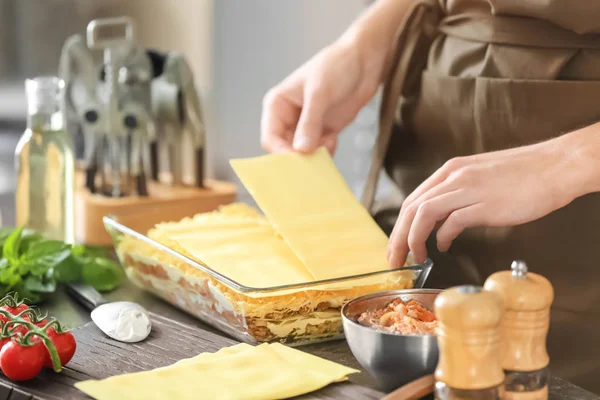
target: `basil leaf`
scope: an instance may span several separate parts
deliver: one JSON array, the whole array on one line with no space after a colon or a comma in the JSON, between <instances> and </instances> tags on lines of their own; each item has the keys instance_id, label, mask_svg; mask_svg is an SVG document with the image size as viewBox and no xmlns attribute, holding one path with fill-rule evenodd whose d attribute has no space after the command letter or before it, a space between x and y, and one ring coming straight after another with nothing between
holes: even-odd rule
<instances>
[{"instance_id":1,"label":"basil leaf","mask_svg":"<svg viewBox=\"0 0 600 400\"><path fill-rule=\"evenodd\" d=\"M18 260L19 256L19 249L21 238L22 228L17 228L6 238L3 244L3 257L11 261Z\"/></svg>"},{"instance_id":2,"label":"basil leaf","mask_svg":"<svg viewBox=\"0 0 600 400\"><path fill-rule=\"evenodd\" d=\"M25 253L32 244L38 241L43 240L43 236L33 230L29 229L23 229L21 235L21 239L19 249L19 254ZM7 239L17 229L10 227L0 227L0 257L3 256L3 246Z\"/></svg>"},{"instance_id":3,"label":"basil leaf","mask_svg":"<svg viewBox=\"0 0 600 400\"><path fill-rule=\"evenodd\" d=\"M70 282L77 281L81 280L82 274L82 263L79 262L75 256L71 255L62 262L55 267L53 271L53 278L60 282Z\"/></svg>"},{"instance_id":4,"label":"basil leaf","mask_svg":"<svg viewBox=\"0 0 600 400\"><path fill-rule=\"evenodd\" d=\"M86 250L86 246L77 244L72 246L72 254L76 256L79 256L84 254Z\"/></svg>"},{"instance_id":5,"label":"basil leaf","mask_svg":"<svg viewBox=\"0 0 600 400\"><path fill-rule=\"evenodd\" d=\"M0 261L0 283L7 285L7 290L10 290L13 286L18 284L21 280L21 276L18 272L18 264L14 264L10 262L7 258L2 258Z\"/></svg>"},{"instance_id":6,"label":"basil leaf","mask_svg":"<svg viewBox=\"0 0 600 400\"><path fill-rule=\"evenodd\" d=\"M31 269L31 265L27 263L18 262L13 266L16 268L16 272L21 275L25 275L29 273Z\"/></svg>"},{"instance_id":7,"label":"basil leaf","mask_svg":"<svg viewBox=\"0 0 600 400\"><path fill-rule=\"evenodd\" d=\"M84 282L92 286L99 291L109 291L115 289L121 283L124 278L124 273L122 268L119 264L107 259L96 257L89 262L83 265L82 276Z\"/></svg>"},{"instance_id":8,"label":"basil leaf","mask_svg":"<svg viewBox=\"0 0 600 400\"><path fill-rule=\"evenodd\" d=\"M20 273L24 274L28 272L38 276L42 276L45 275L47 270L54 268L65 260L71 253L71 247L63 242L54 240L49 240L33 243L27 252L22 256L21 260Z\"/></svg>"},{"instance_id":9,"label":"basil leaf","mask_svg":"<svg viewBox=\"0 0 600 400\"><path fill-rule=\"evenodd\" d=\"M45 281L39 278L32 276L30 276L23 281L23 288L28 292L49 293L53 293L56 289L56 281L52 280L48 281Z\"/></svg>"},{"instance_id":10,"label":"basil leaf","mask_svg":"<svg viewBox=\"0 0 600 400\"><path fill-rule=\"evenodd\" d=\"M18 272L16 266L8 264L5 268L0 268L0 283L7 285L11 287L21 282L21 276Z\"/></svg>"},{"instance_id":11,"label":"basil leaf","mask_svg":"<svg viewBox=\"0 0 600 400\"><path fill-rule=\"evenodd\" d=\"M99 246L71 245L55 240L45 240L42 234L29 229L0 227L0 293L7 293L13 291L35 303L40 301L46 296L54 292L58 283L62 282L83 281L101 291L107 291L116 288L124 279L124 273L120 265L111 261L107 249Z\"/></svg>"},{"instance_id":12,"label":"basil leaf","mask_svg":"<svg viewBox=\"0 0 600 400\"><path fill-rule=\"evenodd\" d=\"M0 247L2 247L5 241L11 233L15 230L14 228L4 227L0 227ZM2 251L0 248L0 252Z\"/></svg>"},{"instance_id":13,"label":"basil leaf","mask_svg":"<svg viewBox=\"0 0 600 400\"><path fill-rule=\"evenodd\" d=\"M19 275L14 272L14 269L11 264L6 258L2 258L1 260L0 258L0 283L5 284L14 283L15 281L14 275L18 276Z\"/></svg>"},{"instance_id":14,"label":"basil leaf","mask_svg":"<svg viewBox=\"0 0 600 400\"><path fill-rule=\"evenodd\" d=\"M21 241L19 249L21 254L26 253L33 244L43 240L43 236L40 234L32 230L24 229L21 236Z\"/></svg>"},{"instance_id":15,"label":"basil leaf","mask_svg":"<svg viewBox=\"0 0 600 400\"><path fill-rule=\"evenodd\" d=\"M26 253L24 255L24 260L36 260L41 259L45 257L63 254L66 250L70 255L70 246L61 241L55 240L47 240L33 243ZM64 259L63 257L59 262L63 261Z\"/></svg>"},{"instance_id":16,"label":"basil leaf","mask_svg":"<svg viewBox=\"0 0 600 400\"><path fill-rule=\"evenodd\" d=\"M77 256L94 257L108 258L108 252L107 248L100 246L75 245L73 248L73 254Z\"/></svg>"}]
</instances>

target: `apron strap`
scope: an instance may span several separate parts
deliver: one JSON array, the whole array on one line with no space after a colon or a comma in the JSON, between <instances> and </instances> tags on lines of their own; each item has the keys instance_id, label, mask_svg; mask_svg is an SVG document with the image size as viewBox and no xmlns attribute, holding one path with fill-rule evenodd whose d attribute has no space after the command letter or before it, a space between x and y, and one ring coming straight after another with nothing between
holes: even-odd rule
<instances>
[{"instance_id":1,"label":"apron strap","mask_svg":"<svg viewBox=\"0 0 600 400\"><path fill-rule=\"evenodd\" d=\"M379 179L379 174L382 169L396 116L397 104L406 86L406 82L412 60L420 40L425 31L425 23L427 14L435 10L435 5L432 1L422 0L412 6L397 32L394 51L394 55L389 73L384 82L384 88L380 110L379 123L379 133L375 144L364 190L362 196L361 203L368 211L372 209ZM418 78L417 74L413 74L412 78Z\"/></svg>"}]
</instances>

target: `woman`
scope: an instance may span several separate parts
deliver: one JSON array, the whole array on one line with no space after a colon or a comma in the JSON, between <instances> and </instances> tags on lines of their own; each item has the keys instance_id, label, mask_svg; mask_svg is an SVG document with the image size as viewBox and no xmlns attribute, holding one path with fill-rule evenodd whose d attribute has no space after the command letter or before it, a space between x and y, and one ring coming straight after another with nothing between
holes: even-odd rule
<instances>
[{"instance_id":1,"label":"woman","mask_svg":"<svg viewBox=\"0 0 600 400\"><path fill-rule=\"evenodd\" d=\"M384 84L379 133L363 201L389 233L393 224L388 257L393 268L403 263L410 248L420 261L428 255L437 263L427 284L440 287L466 283L481 284L492 272L508 269L513 259L525 259L530 269L549 277L556 291L548 343L552 372L600 394L600 345L600 291L595 289L600 276L600 196L600 150L600 2L579 0L379 0L330 46L320 52L266 95L260 136L265 150L310 152L323 144L334 153L338 134L374 95L380 83ZM384 168L406 197L400 213L384 203L372 204L380 168ZM428 236L435 230L430 246L425 245Z\"/></svg>"}]
</instances>

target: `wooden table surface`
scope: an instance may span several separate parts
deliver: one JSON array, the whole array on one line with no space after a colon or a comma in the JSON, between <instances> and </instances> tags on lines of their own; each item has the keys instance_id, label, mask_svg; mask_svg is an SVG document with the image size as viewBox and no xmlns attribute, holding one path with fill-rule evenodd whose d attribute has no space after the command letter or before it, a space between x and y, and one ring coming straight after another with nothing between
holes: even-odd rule
<instances>
[{"instance_id":1,"label":"wooden table surface","mask_svg":"<svg viewBox=\"0 0 600 400\"><path fill-rule=\"evenodd\" d=\"M162 315L177 321L220 336L227 341L231 340L216 330L156 297L135 287L131 283L127 282L118 289L104 296L110 301L119 301L123 300L136 302L155 314ZM385 394L378 391L373 379L366 373L351 375L349 383L333 385L315 394L299 397L303 399L379 399ZM91 321L89 314L85 309L74 302L64 291L60 290L42 306L52 314L70 327L80 327ZM356 369L363 370L351 353L345 341L336 341L300 347L305 351ZM550 400L576 399L583 400L600 400L600 397L557 377L552 376L550 383ZM14 195L0 195L0 211L2 215L4 225L14 225ZM0 383L0 400L9 399L13 400L30 399L31 397L13 389L8 385ZM39 393L45 393L43 386L38 388ZM38 397L51 399L53 397ZM50 392L45 396L51 396Z\"/></svg>"},{"instance_id":2,"label":"wooden table surface","mask_svg":"<svg viewBox=\"0 0 600 400\"><path fill-rule=\"evenodd\" d=\"M166 317L151 313L153 328L148 338L142 342L131 344L117 342L104 335L92 321L73 331L78 344L76 354L63 371L59 374L46 370L32 380L17 385L0 376L0 384L4 385L5 393L0 392L0 399L14 399L14 394L18 394L19 398L53 400L73 400L89 398L73 386L77 382L92 379L102 379L117 375L143 371L170 365L182 359L204 352L214 352L222 348L237 344L238 342L218 334L206 331L197 327L180 323ZM346 398L379 399L383 394L373 389L350 382L339 383L297 398L302 399L329 399ZM13 389L12 397L6 397L10 392L9 388Z\"/></svg>"}]
</instances>

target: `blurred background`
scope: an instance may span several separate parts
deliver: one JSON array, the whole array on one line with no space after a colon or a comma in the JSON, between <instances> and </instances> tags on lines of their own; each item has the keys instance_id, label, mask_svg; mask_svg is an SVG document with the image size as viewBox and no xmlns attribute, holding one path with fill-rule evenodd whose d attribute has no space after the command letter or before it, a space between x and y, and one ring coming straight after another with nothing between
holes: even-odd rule
<instances>
[{"instance_id":1,"label":"blurred background","mask_svg":"<svg viewBox=\"0 0 600 400\"><path fill-rule=\"evenodd\" d=\"M0 196L12 196L14 189L13 151L25 126L26 108L23 80L30 77L49 74L56 75L60 52L65 40L71 35L84 32L88 22L96 18L127 15L135 20L137 41L145 47L165 51L177 50L184 53L193 70L202 99L208 137L206 166L208 176L220 179L236 180L228 163L229 159L263 154L259 141L261 102L266 91L338 36L371 2L366 0L114 0L0 0ZM335 161L357 197L361 192L376 134L378 105L376 97L359 115L352 125L343 133ZM249 197L240 189L240 199L245 200ZM380 191L389 191L389 186L384 183Z\"/></svg>"}]
</instances>

